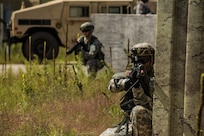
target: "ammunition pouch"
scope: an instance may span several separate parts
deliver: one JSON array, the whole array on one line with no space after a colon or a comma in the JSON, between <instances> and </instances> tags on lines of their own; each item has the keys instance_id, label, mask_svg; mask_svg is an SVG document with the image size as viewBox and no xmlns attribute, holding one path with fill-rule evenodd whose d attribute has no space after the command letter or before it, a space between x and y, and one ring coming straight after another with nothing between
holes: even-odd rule
<instances>
[{"instance_id":1,"label":"ammunition pouch","mask_svg":"<svg viewBox=\"0 0 204 136\"><path fill-rule=\"evenodd\" d=\"M133 98L133 94L132 91L129 91L124 97L120 104L121 109L125 111L126 112L130 113L133 107L135 106Z\"/></svg>"}]
</instances>

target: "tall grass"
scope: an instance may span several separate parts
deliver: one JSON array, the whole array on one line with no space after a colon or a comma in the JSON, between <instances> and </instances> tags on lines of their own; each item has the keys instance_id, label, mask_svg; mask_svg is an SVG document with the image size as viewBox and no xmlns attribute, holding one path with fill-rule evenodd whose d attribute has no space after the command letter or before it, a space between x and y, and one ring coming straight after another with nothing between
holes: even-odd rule
<instances>
[{"instance_id":1,"label":"tall grass","mask_svg":"<svg viewBox=\"0 0 204 136\"><path fill-rule=\"evenodd\" d=\"M107 89L108 82L113 74L111 70L105 68L99 72L95 80L90 80L82 71L80 63L75 64L74 67L77 68L77 74L76 76L71 65L66 65L62 60L57 64L52 63L52 61L47 62L42 65L38 65L34 62L30 63L26 63L26 73L20 69L18 73L14 73L11 69L2 71L0 75L1 76L0 85L0 136L29 136L33 135L48 136L97 136L107 128L112 126L120 121L123 115L119 107L119 100L122 94L112 94ZM82 91L76 84L80 82L82 85Z\"/></svg>"},{"instance_id":2,"label":"tall grass","mask_svg":"<svg viewBox=\"0 0 204 136\"><path fill-rule=\"evenodd\" d=\"M4 45L0 45L0 61L1 65L3 63L8 63L17 64L22 63L20 64L24 63L25 59L23 56L21 44L12 44L10 47L10 56L9 53L9 49L6 43L2 44Z\"/></svg>"}]
</instances>

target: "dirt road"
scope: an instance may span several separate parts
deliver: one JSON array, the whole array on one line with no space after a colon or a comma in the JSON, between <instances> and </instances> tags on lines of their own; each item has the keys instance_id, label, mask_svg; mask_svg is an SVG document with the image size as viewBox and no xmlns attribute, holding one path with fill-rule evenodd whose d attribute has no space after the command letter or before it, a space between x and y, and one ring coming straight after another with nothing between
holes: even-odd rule
<instances>
[{"instance_id":1,"label":"dirt road","mask_svg":"<svg viewBox=\"0 0 204 136\"><path fill-rule=\"evenodd\" d=\"M7 65L1 64L0 67L0 73L2 73L8 71L10 69L12 69L13 73L17 73L17 72L21 71L25 72L26 70L26 69L24 64L5 64Z\"/></svg>"}]
</instances>

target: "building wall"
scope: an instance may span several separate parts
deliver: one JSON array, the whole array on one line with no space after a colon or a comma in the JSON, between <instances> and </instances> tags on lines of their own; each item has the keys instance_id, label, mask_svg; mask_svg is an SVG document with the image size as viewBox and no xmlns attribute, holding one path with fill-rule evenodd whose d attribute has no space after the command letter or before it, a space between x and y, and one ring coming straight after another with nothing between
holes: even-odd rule
<instances>
[{"instance_id":1,"label":"building wall","mask_svg":"<svg viewBox=\"0 0 204 136\"><path fill-rule=\"evenodd\" d=\"M198 2L194 0L171 0L169 1L163 0L158 1L157 20L156 52L155 70L156 84L154 93L153 122L153 126L154 136L203 136L204 124L204 116L200 116L202 117L198 123L197 119L198 115L198 106L201 104L200 99L202 96L200 92L200 78L201 74L204 70L203 59L204 61L204 45L203 47L204 39L204 32L203 34L204 26L203 10L204 6L203 1ZM199 122L202 127L198 128Z\"/></svg>"}]
</instances>

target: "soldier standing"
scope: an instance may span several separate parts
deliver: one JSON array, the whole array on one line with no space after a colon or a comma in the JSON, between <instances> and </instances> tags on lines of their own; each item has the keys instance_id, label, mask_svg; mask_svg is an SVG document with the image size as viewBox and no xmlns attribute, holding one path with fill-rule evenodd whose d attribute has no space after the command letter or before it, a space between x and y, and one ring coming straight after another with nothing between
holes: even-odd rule
<instances>
[{"instance_id":1,"label":"soldier standing","mask_svg":"<svg viewBox=\"0 0 204 136\"><path fill-rule=\"evenodd\" d=\"M137 2L136 6L134 8L136 14L150 14L151 13L150 10L146 4L149 0L139 0L141 1Z\"/></svg>"},{"instance_id":2,"label":"soldier standing","mask_svg":"<svg viewBox=\"0 0 204 136\"><path fill-rule=\"evenodd\" d=\"M152 96L154 88L154 71L153 67L154 61L154 55L155 51L154 50L149 43L138 43L133 46L131 50L131 55L133 66L128 72L116 73L110 81L108 88L111 92L116 93L123 91L126 91L126 94L122 101L120 105L121 109L126 113L126 121L121 123L117 126L113 128L109 128L99 136L126 136L130 135L139 136L152 136L152 107L153 101Z\"/></svg>"},{"instance_id":3,"label":"soldier standing","mask_svg":"<svg viewBox=\"0 0 204 136\"><path fill-rule=\"evenodd\" d=\"M104 67L104 54L101 49L103 46L102 44L97 37L92 34L94 29L94 25L90 22L84 22L80 27L80 29L83 34L84 35L80 36L76 43L71 49L67 50L67 54L71 54L74 50L77 55L80 50L82 53L82 64L86 66L87 66L87 73L92 76L90 77L95 77L97 73L97 71Z\"/></svg>"}]
</instances>

